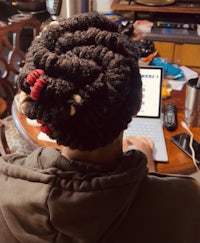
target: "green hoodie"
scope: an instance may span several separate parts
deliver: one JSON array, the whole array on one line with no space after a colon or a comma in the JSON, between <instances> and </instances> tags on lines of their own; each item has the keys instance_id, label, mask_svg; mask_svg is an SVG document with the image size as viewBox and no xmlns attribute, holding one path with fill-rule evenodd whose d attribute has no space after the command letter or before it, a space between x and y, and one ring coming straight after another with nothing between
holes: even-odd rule
<instances>
[{"instance_id":1,"label":"green hoodie","mask_svg":"<svg viewBox=\"0 0 200 243\"><path fill-rule=\"evenodd\" d=\"M193 178L176 175L163 175L156 173L148 173L145 154L135 150L126 152L120 162L116 165L92 165L75 161L69 161L60 154L56 149L47 147L38 149L28 156L24 156L17 154L7 155L0 158L0 243L200 243L200 185Z\"/></svg>"}]
</instances>

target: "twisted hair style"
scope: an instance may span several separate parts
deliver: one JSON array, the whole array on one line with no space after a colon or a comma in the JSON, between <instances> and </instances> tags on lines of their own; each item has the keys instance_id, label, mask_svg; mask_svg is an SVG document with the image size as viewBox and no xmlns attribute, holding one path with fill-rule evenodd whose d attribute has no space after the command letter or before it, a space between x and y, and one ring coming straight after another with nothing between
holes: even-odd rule
<instances>
[{"instance_id":1,"label":"twisted hair style","mask_svg":"<svg viewBox=\"0 0 200 243\"><path fill-rule=\"evenodd\" d=\"M138 49L136 44L118 31L118 25L99 14L95 12L91 13L77 15L67 19L62 19L53 22L42 30L40 34L33 42L27 53L26 62L19 76L18 84L20 89L28 95L25 101L25 113L28 118L42 120L44 124L51 127L51 134L49 135L52 139L56 139L57 143L74 149L85 150L91 150L111 143L127 125L131 120L132 115L135 115L140 105L140 98L141 80L138 65ZM36 69L41 69L45 72L39 77L47 81L45 87L43 87L38 100L34 100L29 96L32 88L26 80L28 74Z\"/></svg>"}]
</instances>

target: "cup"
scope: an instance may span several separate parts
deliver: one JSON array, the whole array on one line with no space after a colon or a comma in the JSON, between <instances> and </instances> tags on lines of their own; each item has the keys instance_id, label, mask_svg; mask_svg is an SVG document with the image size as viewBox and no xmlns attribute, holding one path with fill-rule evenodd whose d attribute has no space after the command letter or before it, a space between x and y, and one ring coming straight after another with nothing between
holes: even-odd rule
<instances>
[{"instance_id":1,"label":"cup","mask_svg":"<svg viewBox=\"0 0 200 243\"><path fill-rule=\"evenodd\" d=\"M198 78L190 79L187 83L186 89L185 106L185 121L189 127L199 127L200 125L200 77Z\"/></svg>"}]
</instances>

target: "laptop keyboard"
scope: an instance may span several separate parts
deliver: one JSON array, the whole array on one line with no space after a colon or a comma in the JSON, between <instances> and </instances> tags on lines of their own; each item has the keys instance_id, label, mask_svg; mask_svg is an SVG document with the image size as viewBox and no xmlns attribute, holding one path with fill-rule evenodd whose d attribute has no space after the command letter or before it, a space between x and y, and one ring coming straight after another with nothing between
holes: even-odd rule
<instances>
[{"instance_id":1,"label":"laptop keyboard","mask_svg":"<svg viewBox=\"0 0 200 243\"><path fill-rule=\"evenodd\" d=\"M152 139L155 143L158 143L160 140L160 136L158 135L159 133L157 128L157 124L142 124L142 127L140 123L135 123L134 125L130 127L126 130L125 131L124 135L127 136L139 136L148 137Z\"/></svg>"}]
</instances>

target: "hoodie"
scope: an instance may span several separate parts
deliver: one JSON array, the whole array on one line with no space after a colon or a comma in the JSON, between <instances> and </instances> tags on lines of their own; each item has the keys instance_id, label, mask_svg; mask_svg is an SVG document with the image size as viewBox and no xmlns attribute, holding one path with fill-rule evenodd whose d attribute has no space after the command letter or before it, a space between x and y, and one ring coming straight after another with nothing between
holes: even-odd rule
<instances>
[{"instance_id":1,"label":"hoodie","mask_svg":"<svg viewBox=\"0 0 200 243\"><path fill-rule=\"evenodd\" d=\"M17 154L7 155L0 158L0 243L102 243L119 243L142 242L163 243L200 243L200 186L193 178L175 175L163 175L156 173L148 173L145 155L139 151L135 150L126 152L117 164L92 165L76 161L70 161L61 155L60 151L49 147L38 149L27 156Z\"/></svg>"}]
</instances>

